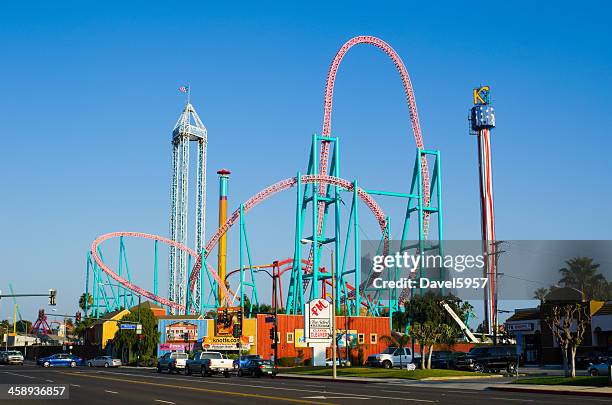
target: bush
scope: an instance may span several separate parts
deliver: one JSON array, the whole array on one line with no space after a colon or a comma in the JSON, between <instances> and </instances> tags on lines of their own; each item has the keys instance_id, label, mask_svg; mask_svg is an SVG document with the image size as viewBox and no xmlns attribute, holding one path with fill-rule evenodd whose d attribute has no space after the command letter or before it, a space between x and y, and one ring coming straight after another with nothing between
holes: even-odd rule
<instances>
[{"instance_id":1,"label":"bush","mask_svg":"<svg viewBox=\"0 0 612 405\"><path fill-rule=\"evenodd\" d=\"M282 357L278 359L278 362L279 366L284 367L291 367L295 365L295 358L293 357Z\"/></svg>"}]
</instances>

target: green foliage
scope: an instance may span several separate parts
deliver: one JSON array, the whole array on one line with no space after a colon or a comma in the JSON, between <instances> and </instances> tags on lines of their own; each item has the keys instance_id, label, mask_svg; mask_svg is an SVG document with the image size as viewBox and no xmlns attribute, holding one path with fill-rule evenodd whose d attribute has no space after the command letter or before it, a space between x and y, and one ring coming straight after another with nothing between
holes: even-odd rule
<instances>
[{"instance_id":1,"label":"green foliage","mask_svg":"<svg viewBox=\"0 0 612 405\"><path fill-rule=\"evenodd\" d=\"M544 302L544 299L547 294L548 294L548 290L545 288L539 288L534 291L534 293L533 298L538 300L542 302Z\"/></svg>"},{"instance_id":2,"label":"green foliage","mask_svg":"<svg viewBox=\"0 0 612 405\"><path fill-rule=\"evenodd\" d=\"M86 312L86 294L84 293L80 296L79 300L79 304L78 302L79 307L87 317L88 315ZM93 297L91 294L87 294L87 309L91 311L93 303Z\"/></svg>"},{"instance_id":3,"label":"green foliage","mask_svg":"<svg viewBox=\"0 0 612 405\"><path fill-rule=\"evenodd\" d=\"M597 272L601 264L594 263L592 258L586 257L576 257L566 261L566 267L559 270L561 277L559 283L566 287L571 287L583 292L587 299L601 300L605 301L611 299L611 283L608 282L603 275Z\"/></svg>"},{"instance_id":4,"label":"green foliage","mask_svg":"<svg viewBox=\"0 0 612 405\"><path fill-rule=\"evenodd\" d=\"M295 365L295 359L292 357L280 357L278 360L278 365L282 367L291 367Z\"/></svg>"},{"instance_id":5,"label":"green foliage","mask_svg":"<svg viewBox=\"0 0 612 405\"><path fill-rule=\"evenodd\" d=\"M134 330L123 330L119 329L116 333L113 342L119 350L128 349L132 352L137 352L140 344L140 353L141 357L146 358L154 356L156 352L160 337L159 333L156 329L157 321L152 311L148 308L140 308L140 311L136 310L134 312L127 315L120 321L125 322L138 322L139 316L138 312L140 312L140 322L142 326L143 339L139 339Z\"/></svg>"},{"instance_id":6,"label":"green foliage","mask_svg":"<svg viewBox=\"0 0 612 405\"><path fill-rule=\"evenodd\" d=\"M30 330L32 326L32 322L25 320L18 320L16 324L16 329L17 333L29 333Z\"/></svg>"}]
</instances>

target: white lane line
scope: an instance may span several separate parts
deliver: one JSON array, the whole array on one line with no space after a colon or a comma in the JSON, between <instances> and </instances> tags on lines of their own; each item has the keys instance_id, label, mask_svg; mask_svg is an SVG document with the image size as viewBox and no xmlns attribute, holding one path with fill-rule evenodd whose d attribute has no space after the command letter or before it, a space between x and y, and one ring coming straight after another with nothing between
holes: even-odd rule
<instances>
[{"instance_id":1,"label":"white lane line","mask_svg":"<svg viewBox=\"0 0 612 405\"><path fill-rule=\"evenodd\" d=\"M157 399L155 399L154 402L158 402L168 404L175 405L175 402L168 401Z\"/></svg>"},{"instance_id":2,"label":"white lane line","mask_svg":"<svg viewBox=\"0 0 612 405\"><path fill-rule=\"evenodd\" d=\"M70 384L70 386L79 387L81 386L77 384Z\"/></svg>"},{"instance_id":3,"label":"white lane line","mask_svg":"<svg viewBox=\"0 0 612 405\"><path fill-rule=\"evenodd\" d=\"M528 399L517 399L502 397L488 397L487 399L501 400L510 401L529 402L533 402L536 400Z\"/></svg>"},{"instance_id":4,"label":"white lane line","mask_svg":"<svg viewBox=\"0 0 612 405\"><path fill-rule=\"evenodd\" d=\"M431 400L411 398L404 398L376 395L372 395L356 394L344 392L324 391L320 391L309 389L303 389L263 385L245 384L239 384L240 387L247 387L261 389L272 389L280 391L305 392L308 393L330 395L340 395L354 397L354 396L369 399L389 399L401 401L435 403L440 401L435 400ZM185 380L180 378L167 377L143 374L123 373L100 371L100 373L115 375L126 375L136 377L142 377L156 379ZM201 383L221 385L237 385L234 383L228 382L215 381L209 378L200 380ZM198 381L198 379L194 377L193 381Z\"/></svg>"},{"instance_id":5,"label":"white lane line","mask_svg":"<svg viewBox=\"0 0 612 405\"><path fill-rule=\"evenodd\" d=\"M308 397L302 397L305 399L319 399L323 400L330 399L351 399L364 400L368 400L371 398L367 397L362 397L342 396L310 396Z\"/></svg>"},{"instance_id":6,"label":"white lane line","mask_svg":"<svg viewBox=\"0 0 612 405\"><path fill-rule=\"evenodd\" d=\"M103 390L107 393L116 394L118 394L118 392L114 391L107 390Z\"/></svg>"},{"instance_id":7,"label":"white lane line","mask_svg":"<svg viewBox=\"0 0 612 405\"><path fill-rule=\"evenodd\" d=\"M52 383L55 381L47 379L44 381Z\"/></svg>"},{"instance_id":8,"label":"white lane line","mask_svg":"<svg viewBox=\"0 0 612 405\"><path fill-rule=\"evenodd\" d=\"M4 372L4 373L13 375L22 377L32 379L36 379L36 377L34 377L26 375L10 372Z\"/></svg>"}]
</instances>

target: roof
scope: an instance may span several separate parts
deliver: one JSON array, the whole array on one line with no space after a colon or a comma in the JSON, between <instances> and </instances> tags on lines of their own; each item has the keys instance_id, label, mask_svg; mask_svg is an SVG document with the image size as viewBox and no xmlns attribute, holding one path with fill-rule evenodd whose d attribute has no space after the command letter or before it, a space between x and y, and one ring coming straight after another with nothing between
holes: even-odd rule
<instances>
[{"instance_id":1,"label":"roof","mask_svg":"<svg viewBox=\"0 0 612 405\"><path fill-rule=\"evenodd\" d=\"M608 301L592 316L599 316L612 315L612 301Z\"/></svg>"},{"instance_id":2,"label":"roof","mask_svg":"<svg viewBox=\"0 0 612 405\"><path fill-rule=\"evenodd\" d=\"M177 319L175 320L189 319L194 320L205 319L203 316L199 315L182 315L179 314L175 315L169 315L161 316L156 319L161 320L170 320Z\"/></svg>"},{"instance_id":3,"label":"roof","mask_svg":"<svg viewBox=\"0 0 612 405\"><path fill-rule=\"evenodd\" d=\"M126 312L119 319L128 314L129 314L129 310L124 309L120 309L115 311L105 313L102 317L95 321L90 327L97 326L95 325L100 325L110 320L116 320L115 318L119 316L122 312Z\"/></svg>"},{"instance_id":4,"label":"roof","mask_svg":"<svg viewBox=\"0 0 612 405\"><path fill-rule=\"evenodd\" d=\"M130 308L130 312L132 312L137 311L139 307L142 308L147 308L153 310L163 310L165 313L165 308L147 300L147 301L141 303L141 304L134 306Z\"/></svg>"},{"instance_id":5,"label":"roof","mask_svg":"<svg viewBox=\"0 0 612 405\"><path fill-rule=\"evenodd\" d=\"M545 302L567 301L578 302L585 302L584 294L580 291L574 288L568 287L562 287L560 288L555 288L546 295L544 299Z\"/></svg>"},{"instance_id":6,"label":"roof","mask_svg":"<svg viewBox=\"0 0 612 405\"><path fill-rule=\"evenodd\" d=\"M529 320L535 320L540 319L540 312L539 308L527 308L525 309L517 309L514 314L507 319L506 322L520 321Z\"/></svg>"}]
</instances>

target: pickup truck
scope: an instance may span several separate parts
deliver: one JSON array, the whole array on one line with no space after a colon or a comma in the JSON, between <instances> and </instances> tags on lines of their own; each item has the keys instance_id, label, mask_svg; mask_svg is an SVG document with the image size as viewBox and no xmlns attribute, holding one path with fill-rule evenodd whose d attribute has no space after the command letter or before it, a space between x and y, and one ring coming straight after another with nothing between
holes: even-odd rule
<instances>
[{"instance_id":1,"label":"pickup truck","mask_svg":"<svg viewBox=\"0 0 612 405\"><path fill-rule=\"evenodd\" d=\"M180 373L180 369L184 371L188 355L184 353L174 352L168 352L159 358L157 364L157 372L160 373L167 368L169 374L175 372Z\"/></svg>"},{"instance_id":2,"label":"pickup truck","mask_svg":"<svg viewBox=\"0 0 612 405\"><path fill-rule=\"evenodd\" d=\"M413 356L410 348L402 348L390 347L381 353L369 356L366 362L366 366L377 367L382 367L386 369L390 369L394 367L404 367L413 362ZM420 356L417 354L414 358L416 361Z\"/></svg>"},{"instance_id":3,"label":"pickup truck","mask_svg":"<svg viewBox=\"0 0 612 405\"><path fill-rule=\"evenodd\" d=\"M216 374L223 374L225 378L229 378L233 369L233 360L227 358L219 352L199 351L194 353L193 358L188 360L186 364L186 375L190 375L195 372L199 372L203 376L210 376Z\"/></svg>"}]
</instances>

